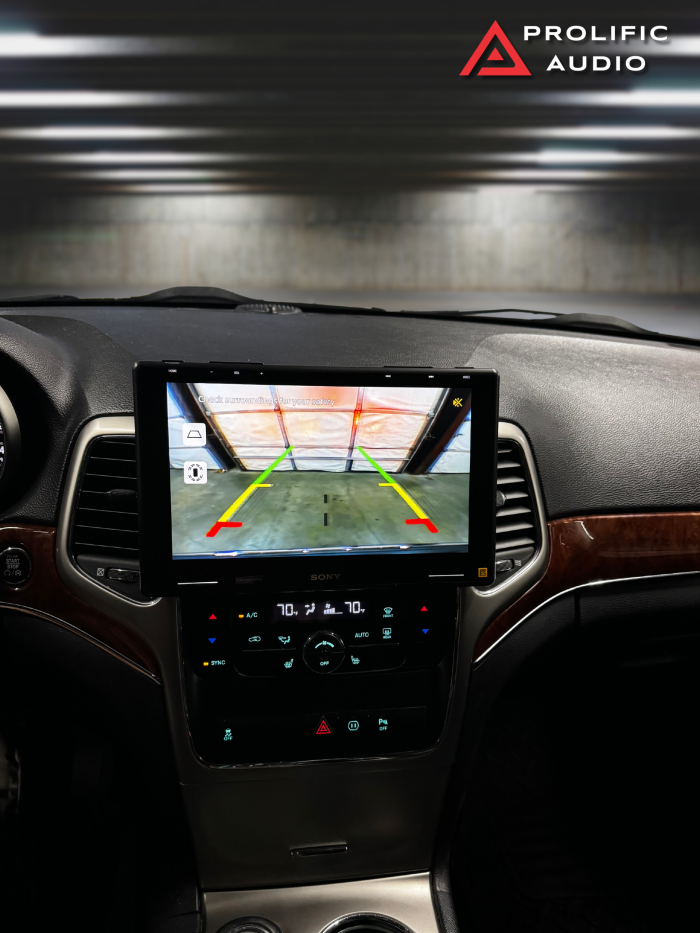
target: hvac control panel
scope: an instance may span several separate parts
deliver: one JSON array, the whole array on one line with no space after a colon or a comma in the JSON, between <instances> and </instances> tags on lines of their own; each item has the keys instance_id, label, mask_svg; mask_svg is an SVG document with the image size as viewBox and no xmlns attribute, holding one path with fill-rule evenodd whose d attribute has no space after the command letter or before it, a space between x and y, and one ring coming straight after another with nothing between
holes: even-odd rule
<instances>
[{"instance_id":1,"label":"hvac control panel","mask_svg":"<svg viewBox=\"0 0 700 933\"><path fill-rule=\"evenodd\" d=\"M210 593L181 600L182 644L191 733L197 754L211 764L243 764L370 756L429 748L440 736L447 706L455 636L457 600L455 587L393 588L243 596Z\"/></svg>"}]
</instances>

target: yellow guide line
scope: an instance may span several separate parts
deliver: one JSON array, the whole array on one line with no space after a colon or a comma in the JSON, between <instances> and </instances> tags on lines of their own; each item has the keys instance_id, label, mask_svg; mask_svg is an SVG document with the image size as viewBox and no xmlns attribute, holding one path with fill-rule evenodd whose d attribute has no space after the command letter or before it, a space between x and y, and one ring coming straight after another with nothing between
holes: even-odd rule
<instances>
[{"instance_id":1,"label":"yellow guide line","mask_svg":"<svg viewBox=\"0 0 700 933\"><path fill-rule=\"evenodd\" d=\"M394 488L398 493L407 503L418 517L422 519L429 519L426 513L420 508L406 491L396 483L379 483L380 486Z\"/></svg>"},{"instance_id":2,"label":"yellow guide line","mask_svg":"<svg viewBox=\"0 0 700 933\"><path fill-rule=\"evenodd\" d=\"M257 488L268 488L272 486L272 484L262 483L253 483L237 498L231 506L221 517L218 521L220 523L224 523L229 521L231 517Z\"/></svg>"}]
</instances>

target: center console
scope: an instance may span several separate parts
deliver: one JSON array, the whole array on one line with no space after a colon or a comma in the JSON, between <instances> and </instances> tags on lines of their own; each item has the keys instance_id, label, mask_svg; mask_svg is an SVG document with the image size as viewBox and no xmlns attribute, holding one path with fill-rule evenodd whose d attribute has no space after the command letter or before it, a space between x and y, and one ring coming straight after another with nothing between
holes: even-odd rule
<instances>
[{"instance_id":1,"label":"center console","mask_svg":"<svg viewBox=\"0 0 700 933\"><path fill-rule=\"evenodd\" d=\"M315 885L343 884L324 911L323 925L336 922L342 897L348 896L346 913L385 913L419 933L428 928L400 910L407 893L386 911L393 882L371 899L367 878L410 878L418 907L432 917L429 869L465 700L471 649L463 637L474 586L489 586L496 580L495 547L498 375L494 371L388 368L351 370L270 366L264 363L139 362L134 374L141 590L163 617L159 648L179 776L209 918L265 917L280 926L287 906ZM261 898L260 890L284 892L284 905ZM234 889L242 896L217 902L213 894Z\"/></svg>"},{"instance_id":2,"label":"center console","mask_svg":"<svg viewBox=\"0 0 700 933\"><path fill-rule=\"evenodd\" d=\"M210 594L180 600L186 697L193 746L200 759L211 765L237 765L381 756L425 749L436 743L443 729L449 698L456 631L457 589L449 585L422 588L398 587L243 595Z\"/></svg>"}]
</instances>

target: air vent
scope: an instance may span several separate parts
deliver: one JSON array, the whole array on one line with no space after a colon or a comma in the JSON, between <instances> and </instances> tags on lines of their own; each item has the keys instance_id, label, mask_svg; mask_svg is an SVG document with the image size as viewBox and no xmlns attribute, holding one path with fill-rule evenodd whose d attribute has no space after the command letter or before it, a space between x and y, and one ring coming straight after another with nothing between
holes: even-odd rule
<instances>
[{"instance_id":1,"label":"air vent","mask_svg":"<svg viewBox=\"0 0 700 933\"><path fill-rule=\"evenodd\" d=\"M525 458L519 445L511 441L500 440L498 447L497 495L496 508L496 568L499 581L509 574L518 570L533 558L540 543L540 531L536 508Z\"/></svg>"},{"instance_id":2,"label":"air vent","mask_svg":"<svg viewBox=\"0 0 700 933\"><path fill-rule=\"evenodd\" d=\"M135 439L131 436L102 436L92 441L85 457L76 497L70 543L73 558L85 573L111 589L138 600L143 600L139 587L139 563L136 461Z\"/></svg>"}]
</instances>

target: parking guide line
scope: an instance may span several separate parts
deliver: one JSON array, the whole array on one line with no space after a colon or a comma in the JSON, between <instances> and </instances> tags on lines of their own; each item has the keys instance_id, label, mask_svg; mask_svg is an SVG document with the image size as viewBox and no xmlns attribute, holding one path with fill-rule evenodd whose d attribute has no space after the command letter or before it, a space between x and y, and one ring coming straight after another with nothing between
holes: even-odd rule
<instances>
[{"instance_id":1,"label":"parking guide line","mask_svg":"<svg viewBox=\"0 0 700 933\"><path fill-rule=\"evenodd\" d=\"M383 487L392 487L404 500L418 517L417 519L409 519L405 520L405 524L424 524L431 533L437 533L438 530L426 514L407 492L384 471L359 445L358 449L362 454L387 482L378 484Z\"/></svg>"},{"instance_id":2,"label":"parking guide line","mask_svg":"<svg viewBox=\"0 0 700 933\"><path fill-rule=\"evenodd\" d=\"M290 446L241 494L206 534L207 537L214 537L222 527L241 527L243 522L231 522L230 519L235 513L253 493L257 488L270 488L272 484L263 482L275 468L292 450L294 446Z\"/></svg>"},{"instance_id":3,"label":"parking guide line","mask_svg":"<svg viewBox=\"0 0 700 933\"><path fill-rule=\"evenodd\" d=\"M417 516L422 519L427 519L428 517L426 513L420 508L406 491L396 483L381 483L378 485L385 487L393 487L412 509Z\"/></svg>"}]
</instances>

